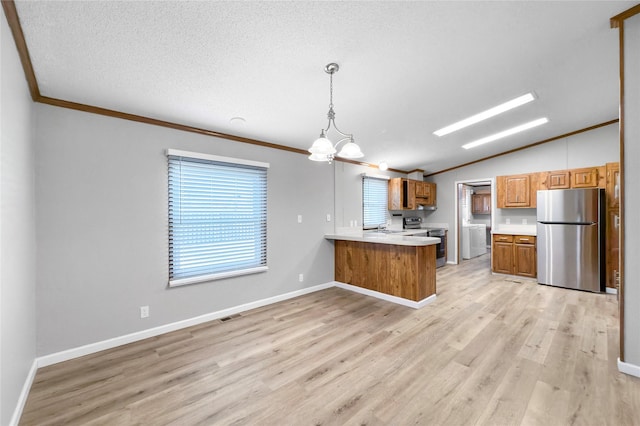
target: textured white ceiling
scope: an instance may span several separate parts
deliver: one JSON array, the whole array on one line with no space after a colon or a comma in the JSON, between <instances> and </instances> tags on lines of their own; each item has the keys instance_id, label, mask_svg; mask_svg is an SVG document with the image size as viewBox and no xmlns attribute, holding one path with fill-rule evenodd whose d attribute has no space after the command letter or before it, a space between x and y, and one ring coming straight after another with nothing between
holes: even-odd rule
<instances>
[{"instance_id":1,"label":"textured white ceiling","mask_svg":"<svg viewBox=\"0 0 640 426\"><path fill-rule=\"evenodd\" d=\"M609 28L609 18L633 6L637 1L387 2L331 2L50 1L15 2L42 95L306 149L326 125L329 78L322 69L329 62L338 62L341 68L334 78L334 102L338 127L353 134L365 153L364 162L387 161L392 168L433 172L617 118L618 114L618 31ZM532 90L539 98L534 102L486 122L438 139L432 133L436 129ZM460 148L464 143L545 115L551 122L536 129L470 150ZM244 117L244 125L231 124L231 117Z\"/></svg>"}]
</instances>

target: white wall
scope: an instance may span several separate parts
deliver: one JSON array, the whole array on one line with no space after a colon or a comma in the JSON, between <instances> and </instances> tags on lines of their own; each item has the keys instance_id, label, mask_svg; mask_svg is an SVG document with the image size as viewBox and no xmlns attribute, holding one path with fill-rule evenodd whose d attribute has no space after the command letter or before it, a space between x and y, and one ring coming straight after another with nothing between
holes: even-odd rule
<instances>
[{"instance_id":1,"label":"white wall","mask_svg":"<svg viewBox=\"0 0 640 426\"><path fill-rule=\"evenodd\" d=\"M37 322L37 355L44 355L186 319L327 282L333 280L333 246L322 235L333 230L333 222L326 222L326 214L334 215L333 170L330 166L309 161L304 155L81 112L37 104L36 109L36 186L38 237ZM271 164L268 174L268 272L168 289L167 206L167 147L266 162ZM141 305L150 305L150 318L139 319ZM297 281L300 273L304 273L304 283ZM296 223L299 213L303 218L302 224Z\"/></svg>"},{"instance_id":2,"label":"white wall","mask_svg":"<svg viewBox=\"0 0 640 426\"><path fill-rule=\"evenodd\" d=\"M448 172L432 176L425 179L437 183L438 208L425 219L429 222L449 223L449 238L455 238L455 181L482 180L495 176L603 165L608 162L619 162L619 128L617 123L611 125L498 157ZM522 220L526 219L528 224L535 224L536 216L535 209L492 209L495 224L505 224L508 217L512 224L522 224ZM448 247L448 259L454 259L455 246L452 242Z\"/></svg>"},{"instance_id":3,"label":"white wall","mask_svg":"<svg viewBox=\"0 0 640 426\"><path fill-rule=\"evenodd\" d=\"M332 164L335 171L335 189L336 211L335 224L337 228L343 228L350 227L352 223L357 223L357 228L362 229L363 210L362 199L362 174L366 173L368 174L391 177L406 177L406 175L388 171L380 171L379 169L371 167L342 162L336 162Z\"/></svg>"},{"instance_id":4,"label":"white wall","mask_svg":"<svg viewBox=\"0 0 640 426\"><path fill-rule=\"evenodd\" d=\"M637 311L640 304L640 241L640 223L637 219L640 208L640 192L637 187L640 180L640 169L638 162L640 153L640 15L636 15L624 21L625 48L624 57L625 62L624 149L624 233L624 329L625 348L624 361L640 367L640 316Z\"/></svg>"},{"instance_id":5,"label":"white wall","mask_svg":"<svg viewBox=\"0 0 640 426\"><path fill-rule=\"evenodd\" d=\"M0 376L0 424L8 425L19 400L20 394L35 358L36 336L35 311L36 252L35 245L35 210L32 129L33 106L12 36L5 19L0 17L1 35L0 39L1 61L0 141Z\"/></svg>"}]
</instances>

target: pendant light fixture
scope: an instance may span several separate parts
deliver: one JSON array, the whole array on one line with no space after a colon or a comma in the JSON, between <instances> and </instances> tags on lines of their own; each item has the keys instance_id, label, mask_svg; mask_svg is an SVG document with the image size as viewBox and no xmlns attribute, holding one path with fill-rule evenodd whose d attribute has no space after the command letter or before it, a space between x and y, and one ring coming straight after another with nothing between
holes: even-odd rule
<instances>
[{"instance_id":1,"label":"pendant light fixture","mask_svg":"<svg viewBox=\"0 0 640 426\"><path fill-rule=\"evenodd\" d=\"M330 63L325 66L325 72L330 75L330 97L329 110L327 115L328 123L326 129L322 129L319 137L308 150L311 154L308 158L313 161L325 161L330 164L336 156L336 151L339 157L351 159L360 158L364 156L359 146L354 141L353 135L344 133L338 129L335 123L335 113L333 109L333 74L339 70L339 65L335 63ZM328 138L326 134L332 126L335 131L343 137L334 145ZM337 150L338 146L345 141L346 143L339 152Z\"/></svg>"}]
</instances>

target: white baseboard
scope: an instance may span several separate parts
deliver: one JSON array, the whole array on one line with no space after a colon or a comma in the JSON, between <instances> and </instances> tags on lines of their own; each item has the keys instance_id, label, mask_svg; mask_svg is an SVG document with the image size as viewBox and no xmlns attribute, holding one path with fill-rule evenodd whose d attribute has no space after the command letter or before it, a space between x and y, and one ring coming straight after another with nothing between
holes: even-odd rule
<instances>
[{"instance_id":1,"label":"white baseboard","mask_svg":"<svg viewBox=\"0 0 640 426\"><path fill-rule=\"evenodd\" d=\"M43 367L101 351L181 329L246 311L328 288L335 286L333 282L323 284L319 285L248 303L229 308L192 318L168 324L93 343L63 351L43 356L36 359L38 367Z\"/></svg>"},{"instance_id":2,"label":"white baseboard","mask_svg":"<svg viewBox=\"0 0 640 426\"><path fill-rule=\"evenodd\" d=\"M17 426L21 417L24 408L31 388L33 382L38 368L37 357L32 363L31 367L26 378L18 400L15 409L9 424L11 426Z\"/></svg>"},{"instance_id":3,"label":"white baseboard","mask_svg":"<svg viewBox=\"0 0 640 426\"><path fill-rule=\"evenodd\" d=\"M606 287L606 293L609 294L618 294L618 290L615 288Z\"/></svg>"},{"instance_id":4,"label":"white baseboard","mask_svg":"<svg viewBox=\"0 0 640 426\"><path fill-rule=\"evenodd\" d=\"M622 362L618 357L617 362L618 370L623 373L626 374L634 376L640 378L640 366L624 362Z\"/></svg>"},{"instance_id":5,"label":"white baseboard","mask_svg":"<svg viewBox=\"0 0 640 426\"><path fill-rule=\"evenodd\" d=\"M394 296L363 288L340 282L334 281L334 286L358 293L370 296L394 303L417 309L432 303L436 299L436 295L434 294L420 301L414 301Z\"/></svg>"}]
</instances>

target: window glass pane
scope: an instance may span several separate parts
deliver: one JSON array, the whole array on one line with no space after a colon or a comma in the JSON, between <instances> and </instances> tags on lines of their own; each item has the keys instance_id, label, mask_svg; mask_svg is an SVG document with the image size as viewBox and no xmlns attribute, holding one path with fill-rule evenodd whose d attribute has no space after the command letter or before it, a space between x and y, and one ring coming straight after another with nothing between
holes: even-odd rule
<instances>
[{"instance_id":1,"label":"window glass pane","mask_svg":"<svg viewBox=\"0 0 640 426\"><path fill-rule=\"evenodd\" d=\"M385 179L380 179L367 176L363 176L363 228L371 228L386 224L388 217L387 201L388 197L388 181Z\"/></svg>"},{"instance_id":2,"label":"window glass pane","mask_svg":"<svg viewBox=\"0 0 640 426\"><path fill-rule=\"evenodd\" d=\"M262 267L266 267L267 191L267 168L169 155L169 282L185 278L226 273Z\"/></svg>"}]
</instances>

